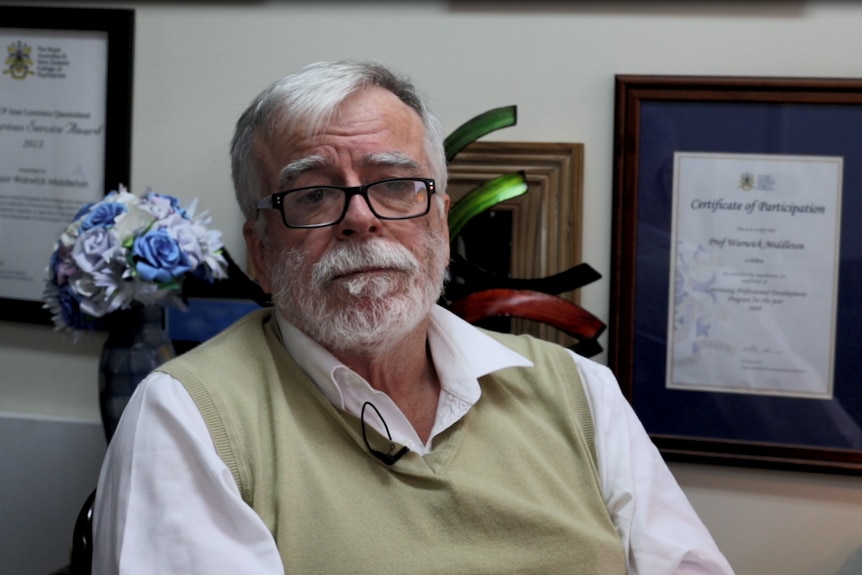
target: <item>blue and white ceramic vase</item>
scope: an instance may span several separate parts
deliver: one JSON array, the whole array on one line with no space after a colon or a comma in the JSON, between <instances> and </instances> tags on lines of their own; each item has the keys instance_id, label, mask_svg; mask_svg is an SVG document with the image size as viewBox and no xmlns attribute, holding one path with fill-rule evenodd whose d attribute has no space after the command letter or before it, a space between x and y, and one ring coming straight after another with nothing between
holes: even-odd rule
<instances>
[{"instance_id":1,"label":"blue and white ceramic vase","mask_svg":"<svg viewBox=\"0 0 862 575\"><path fill-rule=\"evenodd\" d=\"M137 305L129 309L116 311L105 318L108 337L103 346L100 358L99 375L99 401L102 420L107 441L111 440L120 418L131 396L141 381L154 369L176 355L172 343L167 334L164 322L164 307L157 305L142 306Z\"/></svg>"}]
</instances>

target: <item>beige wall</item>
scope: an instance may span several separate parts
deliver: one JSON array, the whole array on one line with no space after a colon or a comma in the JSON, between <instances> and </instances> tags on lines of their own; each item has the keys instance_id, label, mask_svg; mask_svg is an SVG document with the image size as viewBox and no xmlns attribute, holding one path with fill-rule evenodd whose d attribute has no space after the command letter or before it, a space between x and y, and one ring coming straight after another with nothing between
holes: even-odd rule
<instances>
[{"instance_id":1,"label":"beige wall","mask_svg":"<svg viewBox=\"0 0 862 575\"><path fill-rule=\"evenodd\" d=\"M601 272L604 279L584 289L581 304L607 321L609 304L611 196L614 74L670 74L862 77L862 6L848 2L832 4L815 2L716 3L524 2L404 2L371 4L264 2L247 3L94 3L99 7L132 6L137 10L134 104L132 190L150 187L188 199L195 197L212 213L233 255L242 256L240 221L231 196L226 148L234 120L252 96L271 80L313 60L349 57L376 57L408 72L425 88L447 132L477 112L514 102L519 108L519 125L489 136L488 140L584 142L586 151L583 259ZM837 575L862 544L862 478L690 465L672 465L672 469L740 575ZM99 339L72 346L46 328L0 323L0 411L98 420L95 384Z\"/></svg>"}]
</instances>

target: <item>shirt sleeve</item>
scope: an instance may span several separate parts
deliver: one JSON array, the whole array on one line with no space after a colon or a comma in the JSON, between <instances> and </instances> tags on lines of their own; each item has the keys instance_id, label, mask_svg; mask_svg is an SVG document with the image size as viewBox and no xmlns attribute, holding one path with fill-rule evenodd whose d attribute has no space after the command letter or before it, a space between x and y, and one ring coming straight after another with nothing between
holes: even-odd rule
<instances>
[{"instance_id":1,"label":"shirt sleeve","mask_svg":"<svg viewBox=\"0 0 862 575\"><path fill-rule=\"evenodd\" d=\"M284 569L273 537L261 519L242 499L232 475L215 451L206 425L190 396L177 380L167 374L153 373L142 382L133 395L110 442L99 477L93 520L94 539L93 574L161 574L204 575L248 573L283 575Z\"/></svg>"},{"instance_id":2,"label":"shirt sleeve","mask_svg":"<svg viewBox=\"0 0 862 575\"><path fill-rule=\"evenodd\" d=\"M616 379L607 367L572 353L580 373L594 420L598 468L607 507L625 548L629 575L673 574L678 575L733 575L733 570L693 508L621 391Z\"/></svg>"}]
</instances>

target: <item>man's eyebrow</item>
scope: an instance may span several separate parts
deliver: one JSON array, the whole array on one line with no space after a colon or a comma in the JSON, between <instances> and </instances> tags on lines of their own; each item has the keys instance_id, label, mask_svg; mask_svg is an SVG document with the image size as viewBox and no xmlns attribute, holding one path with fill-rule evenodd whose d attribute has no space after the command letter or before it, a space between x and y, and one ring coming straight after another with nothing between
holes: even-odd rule
<instances>
[{"instance_id":1,"label":"man's eyebrow","mask_svg":"<svg viewBox=\"0 0 862 575\"><path fill-rule=\"evenodd\" d=\"M291 162L281 169L278 180L277 189L281 190L287 187L290 183L301 175L305 173L321 167L327 163L327 159L321 155L312 155Z\"/></svg>"},{"instance_id":2,"label":"man's eyebrow","mask_svg":"<svg viewBox=\"0 0 862 575\"><path fill-rule=\"evenodd\" d=\"M379 152L364 156L362 162L364 166L373 167L388 167L418 170L424 166L406 154L399 152Z\"/></svg>"},{"instance_id":3,"label":"man's eyebrow","mask_svg":"<svg viewBox=\"0 0 862 575\"><path fill-rule=\"evenodd\" d=\"M283 190L289 187L292 182L303 174L318 169L329 164L329 160L324 155L312 155L292 161L280 170L278 179L277 190ZM419 171L424 166L403 152L377 152L363 157L361 161L363 166L367 167L388 168L396 168Z\"/></svg>"}]
</instances>

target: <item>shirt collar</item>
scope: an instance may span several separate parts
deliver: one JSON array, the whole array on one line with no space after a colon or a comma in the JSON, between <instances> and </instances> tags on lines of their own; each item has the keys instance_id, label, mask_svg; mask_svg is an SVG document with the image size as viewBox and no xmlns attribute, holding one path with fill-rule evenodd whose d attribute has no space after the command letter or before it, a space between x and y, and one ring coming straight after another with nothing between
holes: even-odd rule
<instances>
[{"instance_id":1,"label":"shirt collar","mask_svg":"<svg viewBox=\"0 0 862 575\"><path fill-rule=\"evenodd\" d=\"M428 334L429 347L442 388L448 393L472 405L478 400L481 393L477 378L502 369L517 366L533 366L531 362L442 307L435 305L432 310ZM335 376L337 370L350 370L332 354L293 325L280 314L276 314L286 350L332 404L339 409L345 410L345 403L341 388Z\"/></svg>"}]
</instances>

